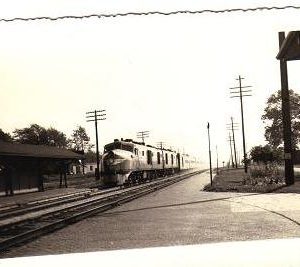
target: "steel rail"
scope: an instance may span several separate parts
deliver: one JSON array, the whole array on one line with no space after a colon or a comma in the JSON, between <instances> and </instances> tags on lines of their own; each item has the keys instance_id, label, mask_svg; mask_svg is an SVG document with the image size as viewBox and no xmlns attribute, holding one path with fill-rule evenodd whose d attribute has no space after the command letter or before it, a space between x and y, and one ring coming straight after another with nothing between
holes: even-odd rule
<instances>
[{"instance_id":1,"label":"steel rail","mask_svg":"<svg viewBox=\"0 0 300 267\"><path fill-rule=\"evenodd\" d=\"M101 195L108 194L112 192L119 190L117 188L112 190L106 191L98 191L93 192L92 190L88 190L84 191L61 196L47 198L40 200L36 201L32 201L24 204L14 205L13 204L12 208L4 209L0 214L0 220L4 218L9 218L15 216L19 216L27 213L30 212L38 211L43 209L50 208L55 206L77 201L84 199L86 199L97 195Z\"/></svg>"}]
</instances>

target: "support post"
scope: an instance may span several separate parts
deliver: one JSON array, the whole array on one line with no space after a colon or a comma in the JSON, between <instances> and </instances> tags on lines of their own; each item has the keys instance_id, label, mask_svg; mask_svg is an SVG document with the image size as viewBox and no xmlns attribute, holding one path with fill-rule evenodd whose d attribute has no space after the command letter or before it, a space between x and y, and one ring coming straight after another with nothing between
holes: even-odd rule
<instances>
[{"instance_id":1,"label":"support post","mask_svg":"<svg viewBox=\"0 0 300 267\"><path fill-rule=\"evenodd\" d=\"M59 188L63 187L62 186L62 171L60 171L60 181Z\"/></svg>"},{"instance_id":2,"label":"support post","mask_svg":"<svg viewBox=\"0 0 300 267\"><path fill-rule=\"evenodd\" d=\"M291 126L290 109L289 95L288 80L287 63L285 59L280 59L280 63L281 85L281 93L282 107L283 129L284 152L285 172L285 181L288 186L294 184L294 176L293 159L292 136ZM279 32L279 48L281 47L285 39L285 32Z\"/></svg>"}]
</instances>

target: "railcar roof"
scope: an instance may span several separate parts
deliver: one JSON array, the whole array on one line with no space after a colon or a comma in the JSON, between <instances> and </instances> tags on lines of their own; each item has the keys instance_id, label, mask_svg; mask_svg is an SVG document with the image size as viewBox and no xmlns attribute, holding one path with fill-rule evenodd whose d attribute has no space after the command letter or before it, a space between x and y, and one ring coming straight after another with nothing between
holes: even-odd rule
<instances>
[{"instance_id":1,"label":"railcar roof","mask_svg":"<svg viewBox=\"0 0 300 267\"><path fill-rule=\"evenodd\" d=\"M115 139L114 142L110 143L106 145L105 146L105 147L111 145L111 144L119 142L119 143L134 144L148 147L156 149L161 150L161 149L160 147L153 146L148 144L147 146L146 144L142 142L138 142L131 139L124 139L118 140L120 139ZM174 153L175 153L177 152L170 149L162 148L163 149L162 150L167 151Z\"/></svg>"},{"instance_id":2,"label":"railcar roof","mask_svg":"<svg viewBox=\"0 0 300 267\"><path fill-rule=\"evenodd\" d=\"M43 158L64 159L83 159L84 155L76 153L72 151L65 149L56 147L41 145L37 145L23 144L0 141L0 156L10 156L39 158Z\"/></svg>"}]
</instances>

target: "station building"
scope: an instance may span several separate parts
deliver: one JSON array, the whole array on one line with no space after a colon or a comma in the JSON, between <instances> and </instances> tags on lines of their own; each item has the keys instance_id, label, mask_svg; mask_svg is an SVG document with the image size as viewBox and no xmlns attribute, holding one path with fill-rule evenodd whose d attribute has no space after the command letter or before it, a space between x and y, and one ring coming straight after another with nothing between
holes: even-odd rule
<instances>
[{"instance_id":1,"label":"station building","mask_svg":"<svg viewBox=\"0 0 300 267\"><path fill-rule=\"evenodd\" d=\"M84 155L76 153L66 149L49 146L22 144L0 141L0 195L10 195L17 193L32 191L44 191L43 180L43 175L51 173L60 174L60 186L64 186L67 187L67 173L69 169L69 165L78 161L84 159Z\"/></svg>"},{"instance_id":2,"label":"station building","mask_svg":"<svg viewBox=\"0 0 300 267\"><path fill-rule=\"evenodd\" d=\"M82 165L74 164L71 166L71 170L72 174L95 174L95 173L97 166L97 162L84 162L84 163L83 167ZM100 163L100 170L101 168L101 161Z\"/></svg>"}]
</instances>

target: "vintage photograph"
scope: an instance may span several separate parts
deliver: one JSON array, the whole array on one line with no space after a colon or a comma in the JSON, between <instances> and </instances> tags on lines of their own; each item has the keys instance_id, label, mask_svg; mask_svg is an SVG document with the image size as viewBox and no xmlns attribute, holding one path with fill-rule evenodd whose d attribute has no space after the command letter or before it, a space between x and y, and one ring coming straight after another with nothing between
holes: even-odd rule
<instances>
[{"instance_id":1,"label":"vintage photograph","mask_svg":"<svg viewBox=\"0 0 300 267\"><path fill-rule=\"evenodd\" d=\"M202 264L210 266L258 266L281 266L284 262L296 267L300 260L296 249L300 244L300 61L300 4L296 1L180 1L134 0L122 1L15 0L0 2L0 108L0 266L9 266L52 266L70 259L74 267L101 260L113 266L198 266Z\"/></svg>"}]
</instances>

